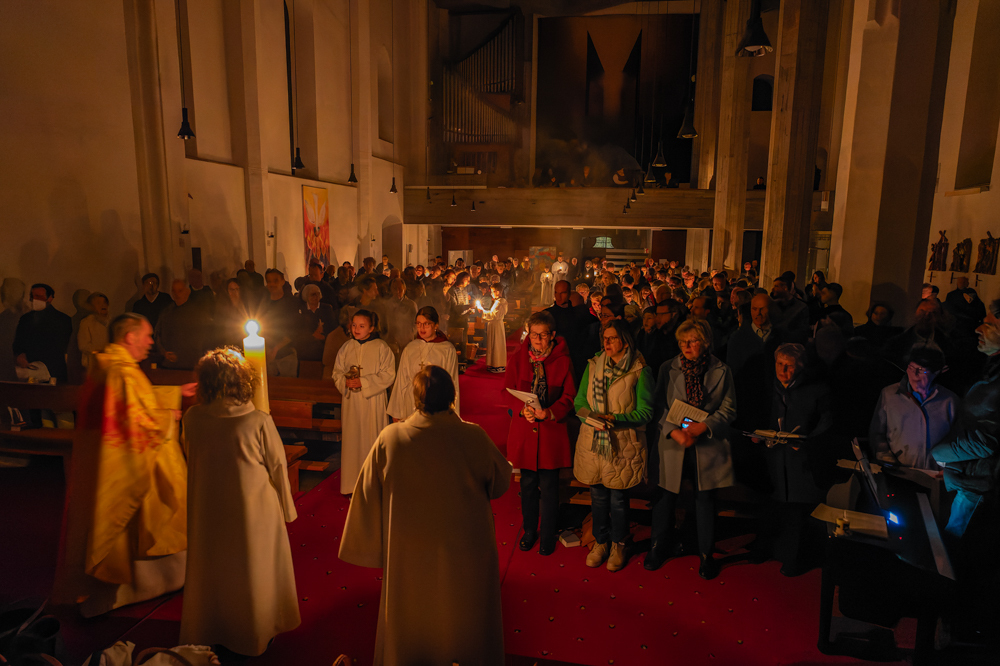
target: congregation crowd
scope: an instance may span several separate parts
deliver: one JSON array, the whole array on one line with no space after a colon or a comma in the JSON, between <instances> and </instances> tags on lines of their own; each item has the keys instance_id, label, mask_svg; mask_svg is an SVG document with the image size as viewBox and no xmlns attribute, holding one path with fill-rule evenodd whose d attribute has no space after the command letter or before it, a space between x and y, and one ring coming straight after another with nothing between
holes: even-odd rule
<instances>
[{"instance_id":1,"label":"congregation crowd","mask_svg":"<svg viewBox=\"0 0 1000 666\"><path fill-rule=\"evenodd\" d=\"M817 271L804 285L788 272L764 285L750 261L735 275L651 260L619 266L602 258L564 260L561 252L553 262L501 259L395 268L387 258L327 267L317 263L290 284L277 268L257 273L251 260L230 279L215 271L206 286L196 269L161 293L158 275L148 274L127 313L109 321L110 300L101 293L77 294L78 312L72 317L53 308L53 288L35 283L26 297L20 281L5 279L0 327L0 379L78 381L100 359L105 369L118 353L127 367L143 362L198 371L201 411L191 410L183 421L192 494L197 467L221 469L226 461L204 453L221 437L215 417L240 417L246 422L236 441L264 456L262 471L238 471L278 490L268 521L292 520L295 512L282 473L284 459L273 423L261 421L249 404L253 381L244 359L218 347L240 346L246 319L258 318L266 341L268 375L297 376L302 362L319 362L342 394L341 493L355 495L345 534L345 559L361 564L383 561L370 529L356 526L365 514L378 523L371 487L381 449L410 431L386 428L394 420L412 428L444 411L457 419L446 424L459 438L478 439L459 422L458 375L466 359L469 322L479 316L487 323L486 365L504 377L504 399L511 417L505 462L483 452L491 494L503 494L511 466L519 473L524 530L518 547L548 555L558 546L560 469L590 487L594 543L585 563L618 572L630 559L630 497L643 497L652 508L652 543L642 565L651 571L678 555L698 553L702 578L719 576L715 531L718 491L740 483L761 498L750 561L780 560L784 576L797 576L821 563L822 525L808 516L838 478L837 459L850 458L852 439L867 445L871 459L941 475L954 496L945 531L953 544L991 543L996 535L1000 376L1000 298L987 306L963 278L942 302L936 287L924 284L909 327L894 326L891 305L873 301L863 318L839 305L844 289ZM268 597L283 601L282 617L257 609L272 621L249 641L230 642L250 654L260 654L270 637L299 623L284 528L265 539L266 568L281 573ZM221 568L204 565L189 527L188 583L193 610L182 633L195 637L213 633L208 618L220 602L198 594L190 558L200 561L202 579ZM512 298L530 313L509 359L506 317ZM198 517L193 499L188 512L207 534L227 519L218 511ZM683 529L674 524L685 481L695 493ZM770 447L761 431L795 433L800 439ZM202 481L202 497L220 492Z\"/></svg>"}]
</instances>

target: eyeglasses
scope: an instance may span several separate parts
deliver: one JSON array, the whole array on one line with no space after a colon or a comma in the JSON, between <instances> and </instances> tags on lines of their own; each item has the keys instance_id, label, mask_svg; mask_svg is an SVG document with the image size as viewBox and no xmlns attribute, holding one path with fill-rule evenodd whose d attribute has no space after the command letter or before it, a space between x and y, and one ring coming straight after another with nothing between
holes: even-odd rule
<instances>
[{"instance_id":1,"label":"eyeglasses","mask_svg":"<svg viewBox=\"0 0 1000 666\"><path fill-rule=\"evenodd\" d=\"M690 339L686 340L678 340L678 347L692 347L696 345L701 345L702 341L698 339Z\"/></svg>"},{"instance_id":2,"label":"eyeglasses","mask_svg":"<svg viewBox=\"0 0 1000 666\"><path fill-rule=\"evenodd\" d=\"M909 363L908 370L912 371L916 374L925 376L928 375L935 374L934 371L925 368L914 363Z\"/></svg>"},{"instance_id":3,"label":"eyeglasses","mask_svg":"<svg viewBox=\"0 0 1000 666\"><path fill-rule=\"evenodd\" d=\"M533 340L538 340L547 339L551 338L551 333L529 333L529 338Z\"/></svg>"},{"instance_id":4,"label":"eyeglasses","mask_svg":"<svg viewBox=\"0 0 1000 666\"><path fill-rule=\"evenodd\" d=\"M615 335L611 336L604 336L603 339L605 342L614 341L620 340L619 336Z\"/></svg>"}]
</instances>

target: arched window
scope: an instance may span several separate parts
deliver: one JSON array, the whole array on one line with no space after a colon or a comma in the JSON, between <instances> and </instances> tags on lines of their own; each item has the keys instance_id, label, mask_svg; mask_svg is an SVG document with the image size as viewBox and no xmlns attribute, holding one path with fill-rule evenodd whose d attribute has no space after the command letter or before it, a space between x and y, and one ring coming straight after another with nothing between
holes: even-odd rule
<instances>
[{"instance_id":1,"label":"arched window","mask_svg":"<svg viewBox=\"0 0 1000 666\"><path fill-rule=\"evenodd\" d=\"M773 76L767 75L759 75L753 80L752 99L752 111L772 111L773 89Z\"/></svg>"}]
</instances>

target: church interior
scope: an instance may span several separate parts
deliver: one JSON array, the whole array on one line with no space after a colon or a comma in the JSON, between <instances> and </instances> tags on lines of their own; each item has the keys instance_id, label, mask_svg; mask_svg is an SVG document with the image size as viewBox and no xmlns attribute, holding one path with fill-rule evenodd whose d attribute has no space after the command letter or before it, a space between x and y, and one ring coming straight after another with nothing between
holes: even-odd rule
<instances>
[{"instance_id":1,"label":"church interior","mask_svg":"<svg viewBox=\"0 0 1000 666\"><path fill-rule=\"evenodd\" d=\"M134 664L599 666L606 664L988 664L1000 655L1000 191L992 193L1000 114L1000 1L982 0L3 0L0 16L0 663L126 666Z\"/></svg>"}]
</instances>

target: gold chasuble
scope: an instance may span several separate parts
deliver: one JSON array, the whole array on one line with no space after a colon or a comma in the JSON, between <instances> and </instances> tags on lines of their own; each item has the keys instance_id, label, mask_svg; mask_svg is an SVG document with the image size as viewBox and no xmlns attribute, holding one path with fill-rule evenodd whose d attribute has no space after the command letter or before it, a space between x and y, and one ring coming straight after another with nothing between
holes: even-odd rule
<instances>
[{"instance_id":1,"label":"gold chasuble","mask_svg":"<svg viewBox=\"0 0 1000 666\"><path fill-rule=\"evenodd\" d=\"M154 387L126 349L111 343L96 357L80 395L59 569L53 599L58 603L82 603L81 612L88 617L128 604L146 600L183 587L186 556L186 463L177 439L176 411L181 407L181 390L179 386Z\"/></svg>"}]
</instances>

